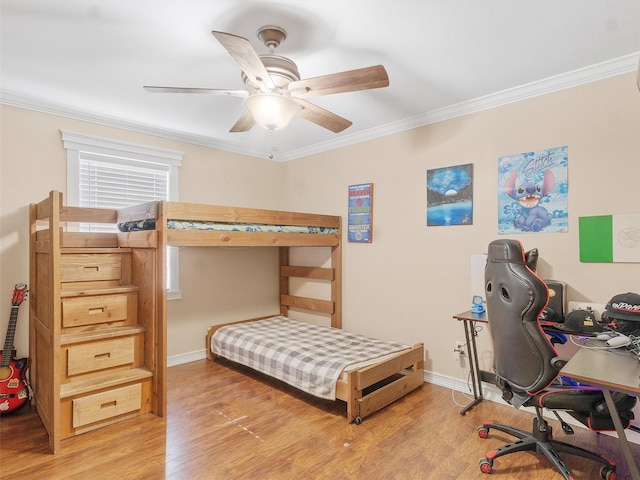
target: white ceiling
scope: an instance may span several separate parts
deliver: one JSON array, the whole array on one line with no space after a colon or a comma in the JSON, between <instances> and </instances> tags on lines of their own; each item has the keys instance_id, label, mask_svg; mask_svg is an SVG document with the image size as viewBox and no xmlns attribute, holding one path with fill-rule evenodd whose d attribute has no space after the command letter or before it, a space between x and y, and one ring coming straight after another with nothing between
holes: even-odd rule
<instances>
[{"instance_id":1,"label":"white ceiling","mask_svg":"<svg viewBox=\"0 0 640 480\"><path fill-rule=\"evenodd\" d=\"M287 0L281 1L197 0L1 0L1 64L0 91L2 103L52 112L236 152L284 160L322 151L566 87L636 70L640 53L640 0ZM242 97L148 93L141 86L148 85L243 89L239 67L211 34L212 29L232 33L249 39L258 53L267 53L267 49L255 35L259 27L268 24L280 25L289 35L276 52L295 61L303 79L382 63L389 72L390 87L315 98L308 100L354 122L339 135L296 117L286 129L271 133L257 126L245 133L227 132L244 110Z\"/></svg>"}]
</instances>

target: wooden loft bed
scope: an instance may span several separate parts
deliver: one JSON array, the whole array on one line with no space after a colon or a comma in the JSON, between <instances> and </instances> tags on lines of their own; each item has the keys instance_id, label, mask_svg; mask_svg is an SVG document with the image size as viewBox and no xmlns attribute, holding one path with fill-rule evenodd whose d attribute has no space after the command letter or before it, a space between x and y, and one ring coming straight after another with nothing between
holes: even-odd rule
<instances>
[{"instance_id":1,"label":"wooden loft bed","mask_svg":"<svg viewBox=\"0 0 640 480\"><path fill-rule=\"evenodd\" d=\"M333 216L235 207L227 207L178 202L162 202L157 204L158 208L155 222L159 245L178 246L280 247L280 314L287 315L291 307L329 314L332 327L342 328L342 284L341 216ZM327 268L290 266L289 247L329 247L331 251L331 266ZM289 282L290 278L304 278L330 282L330 300L314 299L290 295ZM188 220L199 225L212 223L223 228L229 224L230 230L205 230L186 228L168 228L172 220L174 224L180 220ZM135 207L122 212L119 222L129 219L136 220L145 209L142 205L142 212ZM256 231L255 226L285 226L293 228L279 228L274 231ZM253 228L248 231L244 228L249 225ZM313 233L300 233L305 230ZM146 212L152 217L154 213Z\"/></svg>"},{"instance_id":2,"label":"wooden loft bed","mask_svg":"<svg viewBox=\"0 0 640 480\"><path fill-rule=\"evenodd\" d=\"M166 310L167 246L279 247L280 315L287 315L291 309L318 312L329 317L332 328L342 328L342 279L341 217L335 216L175 202L150 202L122 209L103 209L64 206L62 193L53 190L45 200L30 205L30 355L32 362L30 374L36 408L49 434L51 450L57 453L62 439L145 413L165 416L167 409L166 371L167 365ZM349 421L375 410L421 385L423 378L422 345L411 348L411 354L397 356L375 368L370 367L353 376L339 391L338 397L347 401ZM329 247L331 252L331 267L313 267L290 265L290 247ZM330 299L307 298L294 295L288 286L294 277L330 283ZM410 366L414 371L365 402L364 390L381 380L390 378ZM111 233L81 232L77 226L82 223L117 224L121 231ZM182 229L185 225L196 230Z\"/></svg>"},{"instance_id":3,"label":"wooden loft bed","mask_svg":"<svg viewBox=\"0 0 640 480\"><path fill-rule=\"evenodd\" d=\"M177 202L162 202L131 207L120 211L118 223L154 218L159 245L184 246L266 246L280 247L280 315L288 316L290 308L329 314L331 327L342 329L342 286L341 217L334 216L233 207L225 207ZM336 398L347 403L347 420L357 422L422 385L424 378L424 348L422 344L417 344L402 352L349 372L339 379L336 388ZM290 265L289 247L331 247L331 267L306 267ZM292 277L329 282L331 287L330 300L290 295L289 281ZM317 233L304 233L232 230L239 225L284 225L308 229ZM189 224L186 228L170 228L171 224L180 219L201 223L232 226L230 230L193 230ZM206 337L207 358L213 359L215 355L211 351L211 338L218 329L229 324L211 326ZM257 319L250 319L232 323L250 322Z\"/></svg>"},{"instance_id":4,"label":"wooden loft bed","mask_svg":"<svg viewBox=\"0 0 640 480\"><path fill-rule=\"evenodd\" d=\"M341 217L334 216L238 207L231 207L179 202L152 202L118 210L117 221L121 229L127 229L130 223L136 228L147 219L152 221L153 230L143 230L117 234L121 238L127 235L137 235L142 232L164 252L164 246L194 247L279 247L280 277L279 285L280 297L280 314L287 315L292 308L316 312L329 315L331 327L342 328L342 283ZM289 247L327 247L331 249L330 267L311 267L290 265ZM297 296L290 293L289 282L293 278L299 278L330 282L330 300Z\"/></svg>"}]
</instances>

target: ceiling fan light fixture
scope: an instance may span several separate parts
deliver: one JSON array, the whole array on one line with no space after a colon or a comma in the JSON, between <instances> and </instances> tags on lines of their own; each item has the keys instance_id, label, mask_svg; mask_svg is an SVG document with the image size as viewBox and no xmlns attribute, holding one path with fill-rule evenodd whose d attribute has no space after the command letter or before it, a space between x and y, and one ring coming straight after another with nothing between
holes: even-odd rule
<instances>
[{"instance_id":1,"label":"ceiling fan light fixture","mask_svg":"<svg viewBox=\"0 0 640 480\"><path fill-rule=\"evenodd\" d=\"M300 110L299 104L290 98L282 95L270 93L257 93L246 98L245 103L245 107L252 115L256 123L269 130L276 130L286 127L294 116L298 114Z\"/></svg>"}]
</instances>

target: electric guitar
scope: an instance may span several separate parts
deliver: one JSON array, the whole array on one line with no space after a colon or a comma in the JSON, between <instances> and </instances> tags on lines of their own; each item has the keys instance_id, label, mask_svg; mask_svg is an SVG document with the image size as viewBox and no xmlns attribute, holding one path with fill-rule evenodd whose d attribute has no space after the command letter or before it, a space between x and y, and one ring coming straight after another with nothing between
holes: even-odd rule
<instances>
[{"instance_id":1,"label":"electric guitar","mask_svg":"<svg viewBox=\"0 0 640 480\"><path fill-rule=\"evenodd\" d=\"M11 412L18 409L24 405L29 398L29 385L25 375L30 365L30 358L14 359L15 351L13 346L19 307L26 295L27 286L21 283L15 285L12 300L12 304L10 318L4 346L0 358L0 415Z\"/></svg>"}]
</instances>

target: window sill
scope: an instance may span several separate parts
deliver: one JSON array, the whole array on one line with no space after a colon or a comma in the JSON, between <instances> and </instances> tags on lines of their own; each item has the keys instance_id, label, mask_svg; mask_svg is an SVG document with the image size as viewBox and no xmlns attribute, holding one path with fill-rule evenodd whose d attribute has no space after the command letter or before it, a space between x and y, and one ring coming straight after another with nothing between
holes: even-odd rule
<instances>
[{"instance_id":1,"label":"window sill","mask_svg":"<svg viewBox=\"0 0 640 480\"><path fill-rule=\"evenodd\" d=\"M182 291L180 290L173 290L171 291L167 291L167 300L177 300L182 299Z\"/></svg>"}]
</instances>

